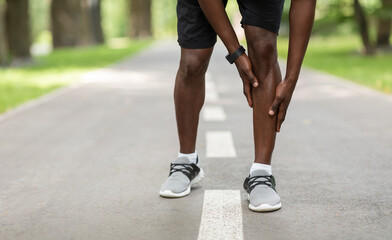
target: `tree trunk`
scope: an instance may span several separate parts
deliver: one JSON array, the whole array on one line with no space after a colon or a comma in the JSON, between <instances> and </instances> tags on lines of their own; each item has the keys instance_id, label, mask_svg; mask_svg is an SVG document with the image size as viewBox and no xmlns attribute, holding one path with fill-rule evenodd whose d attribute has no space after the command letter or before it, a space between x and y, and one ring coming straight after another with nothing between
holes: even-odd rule
<instances>
[{"instance_id":1,"label":"tree trunk","mask_svg":"<svg viewBox=\"0 0 392 240\"><path fill-rule=\"evenodd\" d=\"M374 51L371 44L369 36L368 25L366 17L364 12L359 2L359 0L354 0L354 6L355 18L357 22L360 32L361 37L364 47L364 52L366 55L370 55L374 53Z\"/></svg>"},{"instance_id":2,"label":"tree trunk","mask_svg":"<svg viewBox=\"0 0 392 240\"><path fill-rule=\"evenodd\" d=\"M131 0L130 8L130 23L131 21L130 36L132 38L138 38L149 37L152 35L151 26L151 0Z\"/></svg>"},{"instance_id":3,"label":"tree trunk","mask_svg":"<svg viewBox=\"0 0 392 240\"><path fill-rule=\"evenodd\" d=\"M81 4L80 0L52 0L51 9L51 24L53 40L53 48L64 47L68 47L75 46L79 45L81 41L82 27L82 11Z\"/></svg>"},{"instance_id":4,"label":"tree trunk","mask_svg":"<svg viewBox=\"0 0 392 240\"><path fill-rule=\"evenodd\" d=\"M382 11L381 15L378 20L377 39L377 47L382 48L390 47L390 39L392 23L391 13L392 11L392 0L382 0Z\"/></svg>"},{"instance_id":5,"label":"tree trunk","mask_svg":"<svg viewBox=\"0 0 392 240\"><path fill-rule=\"evenodd\" d=\"M4 1L2 0L0 0L0 65L4 65L8 63L8 55L5 31L4 12Z\"/></svg>"},{"instance_id":6,"label":"tree trunk","mask_svg":"<svg viewBox=\"0 0 392 240\"><path fill-rule=\"evenodd\" d=\"M95 43L101 44L104 43L104 36L101 21L101 0L91 0L90 15L90 24L93 38Z\"/></svg>"},{"instance_id":7,"label":"tree trunk","mask_svg":"<svg viewBox=\"0 0 392 240\"><path fill-rule=\"evenodd\" d=\"M84 43L87 44L100 44L104 43L104 37L101 22L101 0L82 0L83 25L85 34L84 39Z\"/></svg>"},{"instance_id":8,"label":"tree trunk","mask_svg":"<svg viewBox=\"0 0 392 240\"><path fill-rule=\"evenodd\" d=\"M52 24L53 48L95 44L104 42L104 40L101 22L101 15L100 8L101 0L52 0L51 13L52 11Z\"/></svg>"},{"instance_id":9,"label":"tree trunk","mask_svg":"<svg viewBox=\"0 0 392 240\"><path fill-rule=\"evenodd\" d=\"M6 33L9 51L14 57L19 58L30 58L30 50L31 42L29 20L29 7L28 0L7 0L6 10L5 14L6 28Z\"/></svg>"},{"instance_id":10,"label":"tree trunk","mask_svg":"<svg viewBox=\"0 0 392 240\"><path fill-rule=\"evenodd\" d=\"M89 45L93 43L93 39L91 34L90 23L90 4L91 0L80 0L81 2L81 22L80 24L81 30L79 34L80 34L80 40L79 44L82 45Z\"/></svg>"}]
</instances>

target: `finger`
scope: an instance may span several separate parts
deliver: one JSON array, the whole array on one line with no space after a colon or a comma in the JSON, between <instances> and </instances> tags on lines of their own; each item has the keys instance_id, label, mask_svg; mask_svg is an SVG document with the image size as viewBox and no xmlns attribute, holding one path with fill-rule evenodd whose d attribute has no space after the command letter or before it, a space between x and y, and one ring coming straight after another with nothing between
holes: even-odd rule
<instances>
[{"instance_id":1,"label":"finger","mask_svg":"<svg viewBox=\"0 0 392 240\"><path fill-rule=\"evenodd\" d=\"M252 71L249 71L247 74L248 77L250 82L251 83L253 87L258 87L259 83L257 79L253 73Z\"/></svg>"},{"instance_id":2,"label":"finger","mask_svg":"<svg viewBox=\"0 0 392 240\"><path fill-rule=\"evenodd\" d=\"M249 106L251 107L253 106L251 94L251 85L248 83L244 82L243 87L243 92L247 100Z\"/></svg>"},{"instance_id":3,"label":"finger","mask_svg":"<svg viewBox=\"0 0 392 240\"><path fill-rule=\"evenodd\" d=\"M280 104L281 104L282 100L282 98L278 96L276 96L269 110L269 115L272 116L276 113L278 109Z\"/></svg>"},{"instance_id":4,"label":"finger","mask_svg":"<svg viewBox=\"0 0 392 240\"><path fill-rule=\"evenodd\" d=\"M286 110L288 109L282 107L281 105L278 112L277 123L276 131L279 132L280 132L281 127L283 122L284 122L286 114Z\"/></svg>"}]
</instances>

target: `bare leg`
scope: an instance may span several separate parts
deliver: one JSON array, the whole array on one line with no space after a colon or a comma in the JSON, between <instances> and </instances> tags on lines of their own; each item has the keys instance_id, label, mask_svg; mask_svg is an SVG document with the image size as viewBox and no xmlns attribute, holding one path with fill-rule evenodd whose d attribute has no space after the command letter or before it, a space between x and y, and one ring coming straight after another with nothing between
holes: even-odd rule
<instances>
[{"instance_id":1,"label":"bare leg","mask_svg":"<svg viewBox=\"0 0 392 240\"><path fill-rule=\"evenodd\" d=\"M181 56L180 65L177 74L174 91L174 96L178 133L180 145L180 153L191 153L195 152L195 148L199 118L199 114L204 103L205 93L205 75L213 49L214 48L202 49L189 49L181 48Z\"/></svg>"},{"instance_id":2,"label":"bare leg","mask_svg":"<svg viewBox=\"0 0 392 240\"><path fill-rule=\"evenodd\" d=\"M259 87L252 89L253 109L254 142L255 146L255 162L265 164L271 164L271 159L274 148L276 136L276 117L269 116L268 112L275 96L276 88L277 86L282 80L280 69L277 60L277 48L276 50L277 35L271 32L258 27L250 26L245 26L245 32L248 45L249 55L255 75L260 82Z\"/></svg>"}]
</instances>

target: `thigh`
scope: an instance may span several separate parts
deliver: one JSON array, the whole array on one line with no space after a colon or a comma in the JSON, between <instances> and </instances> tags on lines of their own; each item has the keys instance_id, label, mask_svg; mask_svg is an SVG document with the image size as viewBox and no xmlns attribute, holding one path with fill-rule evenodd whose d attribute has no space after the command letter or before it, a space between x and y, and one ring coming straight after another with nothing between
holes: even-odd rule
<instances>
[{"instance_id":1,"label":"thigh","mask_svg":"<svg viewBox=\"0 0 392 240\"><path fill-rule=\"evenodd\" d=\"M241 24L259 27L274 33L278 35L279 31L282 13L283 12L284 0L237 0L240 10L242 17Z\"/></svg>"},{"instance_id":2,"label":"thigh","mask_svg":"<svg viewBox=\"0 0 392 240\"><path fill-rule=\"evenodd\" d=\"M178 40L179 44L182 48L193 49L200 49L209 48L213 47L217 39L217 35L209 23L204 14L197 0L178 0L177 9L177 24ZM223 0L226 5L227 0Z\"/></svg>"}]
</instances>

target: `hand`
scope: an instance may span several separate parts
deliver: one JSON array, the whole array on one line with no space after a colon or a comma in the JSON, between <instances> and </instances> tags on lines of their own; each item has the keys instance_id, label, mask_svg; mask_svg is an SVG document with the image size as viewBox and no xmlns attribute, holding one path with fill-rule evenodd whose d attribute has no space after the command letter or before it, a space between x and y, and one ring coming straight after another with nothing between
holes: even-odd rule
<instances>
[{"instance_id":1,"label":"hand","mask_svg":"<svg viewBox=\"0 0 392 240\"><path fill-rule=\"evenodd\" d=\"M242 54L239 58L236 59L235 64L239 73L240 76L243 82L243 92L247 100L250 107L253 107L251 92L251 87L258 87L258 81L254 75L252 69L251 63L247 55L246 54Z\"/></svg>"},{"instance_id":2,"label":"hand","mask_svg":"<svg viewBox=\"0 0 392 240\"><path fill-rule=\"evenodd\" d=\"M292 86L285 78L285 80L279 83L276 90L275 98L269 110L269 115L273 117L276 113L277 115L276 122L277 120L276 127L276 131L279 132L282 124L285 119L286 114L294 89L295 86Z\"/></svg>"}]
</instances>

